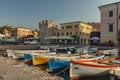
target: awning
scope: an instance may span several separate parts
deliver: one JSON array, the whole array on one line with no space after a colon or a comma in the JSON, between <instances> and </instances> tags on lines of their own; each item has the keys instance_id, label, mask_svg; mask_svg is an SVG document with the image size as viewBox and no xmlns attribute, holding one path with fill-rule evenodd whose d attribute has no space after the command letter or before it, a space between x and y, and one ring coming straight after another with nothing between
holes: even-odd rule
<instances>
[{"instance_id":1,"label":"awning","mask_svg":"<svg viewBox=\"0 0 120 80\"><path fill-rule=\"evenodd\" d=\"M49 37L42 38L45 39L49 40L52 39L64 39L69 40L70 38L70 40L74 39L74 38L67 36L61 36L59 37L53 36Z\"/></svg>"},{"instance_id":2,"label":"awning","mask_svg":"<svg viewBox=\"0 0 120 80\"><path fill-rule=\"evenodd\" d=\"M74 38L67 36L61 36L56 39L74 39Z\"/></svg>"},{"instance_id":3,"label":"awning","mask_svg":"<svg viewBox=\"0 0 120 80\"><path fill-rule=\"evenodd\" d=\"M50 37L46 37L42 39L57 39L57 37L56 36L52 36Z\"/></svg>"},{"instance_id":4,"label":"awning","mask_svg":"<svg viewBox=\"0 0 120 80\"><path fill-rule=\"evenodd\" d=\"M1 34L0 33L0 37L5 37L5 35Z\"/></svg>"}]
</instances>

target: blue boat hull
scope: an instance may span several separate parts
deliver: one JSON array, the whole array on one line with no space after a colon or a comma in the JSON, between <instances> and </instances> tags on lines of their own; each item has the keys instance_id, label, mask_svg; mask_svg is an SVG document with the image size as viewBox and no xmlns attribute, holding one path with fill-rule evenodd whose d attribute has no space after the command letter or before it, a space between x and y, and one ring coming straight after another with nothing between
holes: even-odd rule
<instances>
[{"instance_id":1,"label":"blue boat hull","mask_svg":"<svg viewBox=\"0 0 120 80\"><path fill-rule=\"evenodd\" d=\"M48 69L51 70L55 70L64 68L70 66L70 61L62 60L55 59L51 58L50 60L49 58Z\"/></svg>"},{"instance_id":2,"label":"blue boat hull","mask_svg":"<svg viewBox=\"0 0 120 80\"><path fill-rule=\"evenodd\" d=\"M24 54L24 63L31 65L32 65L32 55L30 54Z\"/></svg>"}]
</instances>

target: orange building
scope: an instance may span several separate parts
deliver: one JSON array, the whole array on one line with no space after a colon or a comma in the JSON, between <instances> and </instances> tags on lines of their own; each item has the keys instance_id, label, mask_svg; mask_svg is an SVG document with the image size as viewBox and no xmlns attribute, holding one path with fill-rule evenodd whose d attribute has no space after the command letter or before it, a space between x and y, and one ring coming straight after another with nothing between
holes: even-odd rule
<instances>
[{"instance_id":1,"label":"orange building","mask_svg":"<svg viewBox=\"0 0 120 80\"><path fill-rule=\"evenodd\" d=\"M33 35L33 33L31 29L22 27L15 27L17 28L12 28L11 33L11 37L19 38L23 37L27 37L29 35Z\"/></svg>"}]
</instances>

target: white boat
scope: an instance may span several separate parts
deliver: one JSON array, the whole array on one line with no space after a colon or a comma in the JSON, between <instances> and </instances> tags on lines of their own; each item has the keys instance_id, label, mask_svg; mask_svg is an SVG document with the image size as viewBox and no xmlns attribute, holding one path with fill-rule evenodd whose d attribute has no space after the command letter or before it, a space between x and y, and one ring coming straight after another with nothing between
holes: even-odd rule
<instances>
[{"instance_id":1,"label":"white boat","mask_svg":"<svg viewBox=\"0 0 120 80\"><path fill-rule=\"evenodd\" d=\"M77 52L82 54L89 53L95 53L98 49L98 47L94 47L86 46L84 47L80 47L76 48L76 50Z\"/></svg>"},{"instance_id":2,"label":"white boat","mask_svg":"<svg viewBox=\"0 0 120 80\"><path fill-rule=\"evenodd\" d=\"M44 45L40 46L40 49L43 50L47 50L54 49L59 47L59 45L51 45L45 46L47 45L43 46Z\"/></svg>"},{"instance_id":3,"label":"white boat","mask_svg":"<svg viewBox=\"0 0 120 80\"><path fill-rule=\"evenodd\" d=\"M14 59L25 59L25 63L29 61L29 59L26 59L24 54L27 54L32 56L33 55L45 56L51 54L52 55L57 53L55 52L49 52L49 50L16 50L8 49L7 48L6 53L8 57L12 57ZM30 61L32 61L31 59ZM31 56L31 58L32 58L32 57Z\"/></svg>"},{"instance_id":4,"label":"white boat","mask_svg":"<svg viewBox=\"0 0 120 80\"><path fill-rule=\"evenodd\" d=\"M120 68L118 67L116 66L118 65L110 65L108 61L108 60L112 60L113 59L114 60L116 58L108 58L110 59L100 60L71 60L70 63L70 80L79 80L81 76L82 77L85 77L96 76L109 75L110 74L109 71L113 70L118 73L120 74Z\"/></svg>"},{"instance_id":5,"label":"white boat","mask_svg":"<svg viewBox=\"0 0 120 80\"><path fill-rule=\"evenodd\" d=\"M118 53L118 48L114 48L114 49L102 50L101 49L102 53L102 54L107 55L112 54L113 55L117 55Z\"/></svg>"},{"instance_id":6,"label":"white boat","mask_svg":"<svg viewBox=\"0 0 120 80\"><path fill-rule=\"evenodd\" d=\"M34 53L43 54L47 52L49 52L49 50L12 50L13 52L20 53L24 53L22 54L26 53L33 54Z\"/></svg>"},{"instance_id":7,"label":"white boat","mask_svg":"<svg viewBox=\"0 0 120 80\"><path fill-rule=\"evenodd\" d=\"M24 58L24 54L12 53L12 58L16 60L19 60Z\"/></svg>"},{"instance_id":8,"label":"white boat","mask_svg":"<svg viewBox=\"0 0 120 80\"><path fill-rule=\"evenodd\" d=\"M7 48L6 53L8 57L13 57L13 53L18 54L26 54L24 53L31 54L40 54L49 53L49 50L16 50L8 49Z\"/></svg>"},{"instance_id":9,"label":"white boat","mask_svg":"<svg viewBox=\"0 0 120 80\"><path fill-rule=\"evenodd\" d=\"M12 53L13 53L11 49L7 49L6 52L7 57L12 57Z\"/></svg>"}]
</instances>

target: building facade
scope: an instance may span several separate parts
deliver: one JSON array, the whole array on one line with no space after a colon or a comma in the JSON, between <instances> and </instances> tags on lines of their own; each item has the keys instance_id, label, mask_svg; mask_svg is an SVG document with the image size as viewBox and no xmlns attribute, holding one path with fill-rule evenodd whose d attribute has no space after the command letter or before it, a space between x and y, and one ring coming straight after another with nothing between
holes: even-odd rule
<instances>
[{"instance_id":1,"label":"building facade","mask_svg":"<svg viewBox=\"0 0 120 80\"><path fill-rule=\"evenodd\" d=\"M44 20L40 22L39 23L39 35L40 39L44 39L42 38L53 36L54 30L55 25L53 20Z\"/></svg>"},{"instance_id":2,"label":"building facade","mask_svg":"<svg viewBox=\"0 0 120 80\"><path fill-rule=\"evenodd\" d=\"M90 34L90 33L92 30L92 26L89 25L85 23L80 21L75 21L77 22L72 22L64 23L60 24L60 29L56 28L55 30L54 28L54 36L67 36L75 38L75 42L78 44L87 45L89 44Z\"/></svg>"},{"instance_id":3,"label":"building facade","mask_svg":"<svg viewBox=\"0 0 120 80\"><path fill-rule=\"evenodd\" d=\"M100 39L100 31L101 33L100 27L100 23L98 22L88 22L90 23L86 23L92 26L92 28L93 26L92 31L90 35L90 38L95 37L99 37Z\"/></svg>"},{"instance_id":4,"label":"building facade","mask_svg":"<svg viewBox=\"0 0 120 80\"><path fill-rule=\"evenodd\" d=\"M101 17L101 25L100 23L101 29L101 43L103 43L111 41L115 43L116 44L119 42L117 41L118 37L120 34L119 35L120 31L120 2L116 2L116 3L109 4L101 6L99 6L100 13Z\"/></svg>"},{"instance_id":5,"label":"building facade","mask_svg":"<svg viewBox=\"0 0 120 80\"><path fill-rule=\"evenodd\" d=\"M33 35L33 33L31 29L22 27L15 27L17 28L12 28L11 33L11 37L19 38L24 37L26 37L30 35Z\"/></svg>"}]
</instances>

